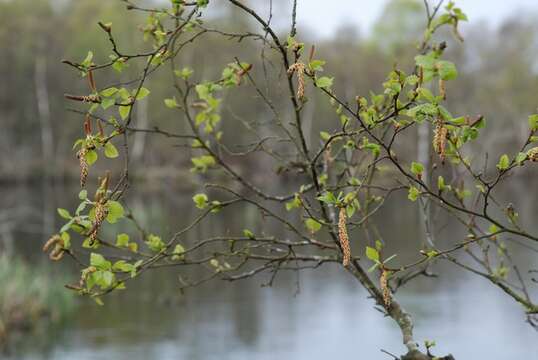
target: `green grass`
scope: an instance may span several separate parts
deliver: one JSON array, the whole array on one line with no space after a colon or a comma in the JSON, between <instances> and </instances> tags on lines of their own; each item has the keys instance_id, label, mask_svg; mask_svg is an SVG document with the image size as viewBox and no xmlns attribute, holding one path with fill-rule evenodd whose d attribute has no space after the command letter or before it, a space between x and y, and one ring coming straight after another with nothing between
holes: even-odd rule
<instances>
[{"instance_id":1,"label":"green grass","mask_svg":"<svg viewBox=\"0 0 538 360\"><path fill-rule=\"evenodd\" d=\"M43 321L59 321L74 308L74 300L72 294L63 287L65 280L61 277L52 275L45 265L32 265L12 256L0 255L0 344L6 341L12 332L23 331L29 331Z\"/></svg>"}]
</instances>

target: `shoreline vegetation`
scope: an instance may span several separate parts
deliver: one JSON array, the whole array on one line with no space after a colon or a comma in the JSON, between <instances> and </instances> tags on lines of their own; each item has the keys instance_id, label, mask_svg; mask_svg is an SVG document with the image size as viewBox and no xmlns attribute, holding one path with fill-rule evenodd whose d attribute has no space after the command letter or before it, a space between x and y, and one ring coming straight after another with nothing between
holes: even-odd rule
<instances>
[{"instance_id":1,"label":"shoreline vegetation","mask_svg":"<svg viewBox=\"0 0 538 360\"><path fill-rule=\"evenodd\" d=\"M56 323L66 319L75 307L75 300L71 293L64 289L64 282L61 275L54 275L45 264L34 265L12 256L3 253L0 257L0 312L0 352L8 351L19 336L35 331L39 326Z\"/></svg>"}]
</instances>

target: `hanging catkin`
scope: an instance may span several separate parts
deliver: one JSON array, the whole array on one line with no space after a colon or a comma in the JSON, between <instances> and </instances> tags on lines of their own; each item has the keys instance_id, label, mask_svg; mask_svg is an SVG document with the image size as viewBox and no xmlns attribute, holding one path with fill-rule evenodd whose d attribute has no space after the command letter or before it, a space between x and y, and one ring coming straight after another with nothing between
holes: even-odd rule
<instances>
[{"instance_id":1,"label":"hanging catkin","mask_svg":"<svg viewBox=\"0 0 538 360\"><path fill-rule=\"evenodd\" d=\"M347 219L345 207L340 208L338 225L339 239L343 254L343 265L348 266L350 262L351 258L351 253L348 234L346 224Z\"/></svg>"},{"instance_id":2,"label":"hanging catkin","mask_svg":"<svg viewBox=\"0 0 538 360\"><path fill-rule=\"evenodd\" d=\"M446 153L446 143L448 132L448 130L441 120L438 120L434 132L433 142L433 146L435 151L439 156L443 164L445 159Z\"/></svg>"},{"instance_id":3,"label":"hanging catkin","mask_svg":"<svg viewBox=\"0 0 538 360\"><path fill-rule=\"evenodd\" d=\"M292 74L294 72L298 73L297 74L297 79L298 83L297 94L296 93L297 98L301 100L304 98L305 90L305 81L304 76L305 68L305 64L300 62L298 62L291 65L288 70L288 74Z\"/></svg>"},{"instance_id":4,"label":"hanging catkin","mask_svg":"<svg viewBox=\"0 0 538 360\"><path fill-rule=\"evenodd\" d=\"M80 168L80 184L82 188L84 188L86 184L86 180L88 176L88 170L89 166L87 161L86 159L86 155L88 151L87 148L84 147L77 152L77 156L79 160Z\"/></svg>"},{"instance_id":5,"label":"hanging catkin","mask_svg":"<svg viewBox=\"0 0 538 360\"><path fill-rule=\"evenodd\" d=\"M388 272L384 269L382 269L382 272L380 278L380 286L382 291L383 301L385 305L386 308L390 307L391 303L391 293L390 289L388 285Z\"/></svg>"}]
</instances>

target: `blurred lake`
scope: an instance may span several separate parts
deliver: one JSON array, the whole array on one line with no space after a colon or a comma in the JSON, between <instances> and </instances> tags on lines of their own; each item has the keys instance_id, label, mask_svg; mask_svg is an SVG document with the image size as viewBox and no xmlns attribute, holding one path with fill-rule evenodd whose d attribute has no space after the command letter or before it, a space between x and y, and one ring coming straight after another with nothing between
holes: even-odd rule
<instances>
[{"instance_id":1,"label":"blurred lake","mask_svg":"<svg viewBox=\"0 0 538 360\"><path fill-rule=\"evenodd\" d=\"M356 281L338 266L326 266L316 270L279 275L272 288L259 286L268 278L261 277L234 283L214 281L180 294L177 274L185 269L172 269L149 272L127 285L127 290L104 297L105 304L102 308L89 299L80 299L76 311L60 324L42 326L17 341L8 354L0 355L4 359L44 360L151 359L325 359L329 358L390 359L380 348L396 354L404 353L400 333L391 321L373 309L373 302ZM538 359L537 333L527 324L521 307L488 282L440 262L435 268L438 279L420 278L398 292L402 304L415 317L417 341L434 340L438 343L434 350L436 354L452 353L457 360L470 359L504 360L509 359ZM41 249L44 240L61 225L55 211L57 207L73 208L76 204L76 191L58 185L49 187L29 186L1 186L0 192L7 219L2 228L3 239L11 244L13 253L35 263L48 261ZM175 191L171 183L157 183L152 190L140 192L140 186L128 196L127 204L148 228L165 238L193 218L196 212L192 205L191 192ZM416 210L404 197L381 210L376 219L391 251L410 256L420 245L421 224ZM204 227L191 234L192 238L230 229L260 226L256 212L234 213L225 212L214 218ZM50 264L56 271L71 274L74 283L80 274L70 259L64 259L61 264ZM536 214L536 188L529 194L521 194L520 198L527 214ZM515 250L527 265L536 264L536 253L516 246ZM356 251L365 246L358 234L353 240ZM447 224L447 231L454 237L460 233L455 227Z\"/></svg>"}]
</instances>

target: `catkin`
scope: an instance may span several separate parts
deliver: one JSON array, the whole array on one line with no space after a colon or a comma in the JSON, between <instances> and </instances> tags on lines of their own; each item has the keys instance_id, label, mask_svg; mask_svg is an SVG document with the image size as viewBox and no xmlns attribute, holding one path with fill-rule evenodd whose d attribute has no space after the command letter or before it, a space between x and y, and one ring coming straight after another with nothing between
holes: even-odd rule
<instances>
[{"instance_id":1,"label":"catkin","mask_svg":"<svg viewBox=\"0 0 538 360\"><path fill-rule=\"evenodd\" d=\"M445 80L441 79L439 79L439 93L442 99L445 100L446 98L446 85Z\"/></svg>"},{"instance_id":2,"label":"catkin","mask_svg":"<svg viewBox=\"0 0 538 360\"><path fill-rule=\"evenodd\" d=\"M527 153L529 160L533 162L538 162L538 147L533 147L535 148L530 149Z\"/></svg>"},{"instance_id":3,"label":"catkin","mask_svg":"<svg viewBox=\"0 0 538 360\"><path fill-rule=\"evenodd\" d=\"M64 246L65 246L64 242L60 236L61 235L55 234L45 243L42 250L47 253L52 247L52 251L49 254L49 258L54 261L58 261L61 260L64 254Z\"/></svg>"},{"instance_id":4,"label":"catkin","mask_svg":"<svg viewBox=\"0 0 538 360\"><path fill-rule=\"evenodd\" d=\"M83 189L85 186L89 171L89 166L85 156L86 156L87 152L88 152L87 148L82 148L77 152L77 156L79 160L80 168L80 184Z\"/></svg>"},{"instance_id":5,"label":"catkin","mask_svg":"<svg viewBox=\"0 0 538 360\"><path fill-rule=\"evenodd\" d=\"M99 230L103 222L108 214L108 211L106 205L106 201L98 201L95 207L95 220L92 227L91 231L89 235L91 245L95 244Z\"/></svg>"},{"instance_id":6,"label":"catkin","mask_svg":"<svg viewBox=\"0 0 538 360\"><path fill-rule=\"evenodd\" d=\"M433 142L433 146L435 151L439 156L443 164L445 159L446 153L446 144L448 129L444 126L443 122L439 120L436 125L434 132Z\"/></svg>"},{"instance_id":7,"label":"catkin","mask_svg":"<svg viewBox=\"0 0 538 360\"><path fill-rule=\"evenodd\" d=\"M382 268L382 272L380 278L380 285L382 292L383 300L386 308L390 307L391 303L391 293L390 289L388 285L388 273L389 272Z\"/></svg>"},{"instance_id":8,"label":"catkin","mask_svg":"<svg viewBox=\"0 0 538 360\"><path fill-rule=\"evenodd\" d=\"M305 99L304 98L305 90L305 83L304 76L305 68L305 64L300 62L298 62L291 65L288 70L288 74L293 74L295 71L297 74L298 83L297 94L297 98L301 100Z\"/></svg>"},{"instance_id":9,"label":"catkin","mask_svg":"<svg viewBox=\"0 0 538 360\"><path fill-rule=\"evenodd\" d=\"M340 208L338 225L339 239L343 254L343 265L348 266L350 262L351 258L351 253L348 234L346 224L347 218L346 214L346 210L343 206L342 208Z\"/></svg>"}]
</instances>

